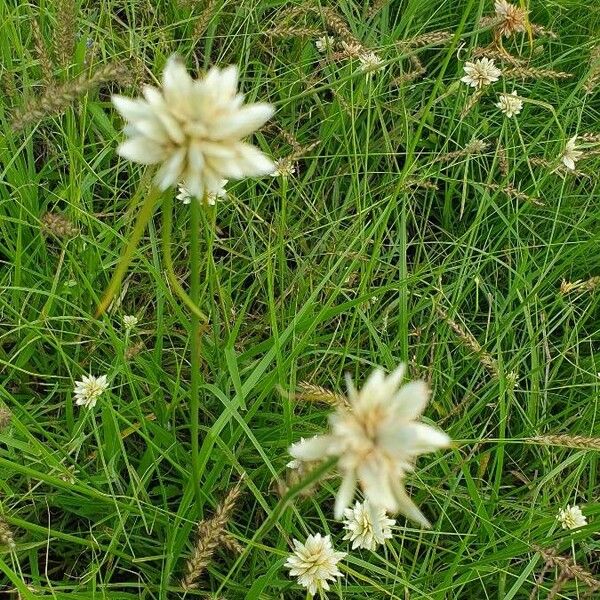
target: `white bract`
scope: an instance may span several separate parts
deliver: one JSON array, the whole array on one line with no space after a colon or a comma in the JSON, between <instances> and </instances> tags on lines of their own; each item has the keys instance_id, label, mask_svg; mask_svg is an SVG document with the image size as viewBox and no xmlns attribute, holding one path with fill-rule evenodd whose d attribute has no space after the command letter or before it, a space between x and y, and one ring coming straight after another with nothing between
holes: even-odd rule
<instances>
[{"instance_id":1,"label":"white bract","mask_svg":"<svg viewBox=\"0 0 600 600\"><path fill-rule=\"evenodd\" d=\"M346 556L346 552L336 552L333 548L329 535L323 536L318 534L309 536L304 544L293 539L294 551L288 558L285 565L290 571L290 576L298 578L298 583L307 589L309 593L313 596L318 592L329 589L329 582L342 575L336 564Z\"/></svg>"},{"instance_id":2,"label":"white bract","mask_svg":"<svg viewBox=\"0 0 600 600\"><path fill-rule=\"evenodd\" d=\"M383 65L383 61L375 52L370 51L368 52L364 52L359 55L359 59L360 65L361 70L368 74L381 69Z\"/></svg>"},{"instance_id":3,"label":"white bract","mask_svg":"<svg viewBox=\"0 0 600 600\"><path fill-rule=\"evenodd\" d=\"M506 117L510 118L520 113L523 106L523 102L518 96L515 89L511 94L500 94L499 101L496 105L505 115Z\"/></svg>"},{"instance_id":4,"label":"white bract","mask_svg":"<svg viewBox=\"0 0 600 600\"><path fill-rule=\"evenodd\" d=\"M460 80L473 88L481 88L498 80L502 73L495 65L494 60L486 57L471 62L467 61L463 67L465 74Z\"/></svg>"},{"instance_id":5,"label":"white bract","mask_svg":"<svg viewBox=\"0 0 600 600\"><path fill-rule=\"evenodd\" d=\"M329 51L334 47L335 43L335 39L331 36L326 35L320 37L316 40L315 45L318 51L322 53L325 53Z\"/></svg>"},{"instance_id":6,"label":"white bract","mask_svg":"<svg viewBox=\"0 0 600 600\"><path fill-rule=\"evenodd\" d=\"M223 198L227 198L227 192L224 187L228 180L221 180L219 189L212 191L207 191L202 200L206 202L207 205L215 205L217 200ZM193 197L191 193L183 184L179 184L176 198L186 205L190 204Z\"/></svg>"},{"instance_id":7,"label":"white bract","mask_svg":"<svg viewBox=\"0 0 600 600\"><path fill-rule=\"evenodd\" d=\"M302 461L313 461L332 456L339 457L338 466L343 478L335 503L335 517L340 519L351 502L359 483L365 497L373 507L383 509L393 513L400 512L424 526L430 524L409 497L404 486L405 473L412 471L418 455L448 446L451 440L446 434L417 420L422 414L429 399L429 390L424 381L414 381L401 386L404 370L403 365L386 377L380 368L371 374L359 393L348 377L349 408L340 407L330 417L330 432L295 444L289 450L294 459Z\"/></svg>"},{"instance_id":8,"label":"white bract","mask_svg":"<svg viewBox=\"0 0 600 600\"><path fill-rule=\"evenodd\" d=\"M76 405L83 406L87 408L93 408L96 404L98 399L101 395L108 387L108 383L106 375L102 375L98 377L91 375L87 376L83 376L80 381L75 382L74 391L74 396L76 401Z\"/></svg>"},{"instance_id":9,"label":"white bract","mask_svg":"<svg viewBox=\"0 0 600 600\"><path fill-rule=\"evenodd\" d=\"M132 99L117 95L113 96L113 104L127 122L124 132L130 137L119 146L118 151L121 156L138 163L161 165L156 175L156 184L163 190L180 182L194 198L202 198L205 193L219 194L224 179L238 179L269 174L274 170L273 162L254 146L241 140L255 131L274 114L273 106L265 103L243 104L244 96L237 93L238 71L234 65L221 69L214 67L202 78L193 81L179 57L173 55L166 64L163 75L162 90L146 85L142 98Z\"/></svg>"},{"instance_id":10,"label":"white bract","mask_svg":"<svg viewBox=\"0 0 600 600\"><path fill-rule=\"evenodd\" d=\"M374 507L367 501L361 503L357 501L353 507L345 509L344 514L344 527L347 532L343 539L352 541L352 549L362 548L374 551L378 545L384 544L386 539L392 539L392 534L391 527L395 525L395 520L388 518L384 509Z\"/></svg>"},{"instance_id":11,"label":"white bract","mask_svg":"<svg viewBox=\"0 0 600 600\"><path fill-rule=\"evenodd\" d=\"M561 157L561 160L565 167L570 170L576 170L576 162L583 156L583 152L581 150L577 150L576 147L577 136L574 136L568 140L565 146L565 148Z\"/></svg>"},{"instance_id":12,"label":"white bract","mask_svg":"<svg viewBox=\"0 0 600 600\"><path fill-rule=\"evenodd\" d=\"M125 329L130 330L134 328L138 323L138 318L134 315L127 315L123 316L123 324L125 328Z\"/></svg>"},{"instance_id":13,"label":"white bract","mask_svg":"<svg viewBox=\"0 0 600 600\"><path fill-rule=\"evenodd\" d=\"M563 529L575 529L587 525L587 519L583 514L579 506L573 505L559 511L557 518L560 522Z\"/></svg>"}]
</instances>

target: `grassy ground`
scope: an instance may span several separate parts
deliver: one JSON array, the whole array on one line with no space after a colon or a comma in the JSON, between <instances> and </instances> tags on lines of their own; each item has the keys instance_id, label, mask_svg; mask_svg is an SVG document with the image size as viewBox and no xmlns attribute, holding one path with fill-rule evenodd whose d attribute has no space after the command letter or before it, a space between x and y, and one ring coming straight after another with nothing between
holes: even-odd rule
<instances>
[{"instance_id":1,"label":"grassy ground","mask_svg":"<svg viewBox=\"0 0 600 600\"><path fill-rule=\"evenodd\" d=\"M594 291L600 271L599 155L592 143L573 174L554 169L568 137L600 133L600 88L586 94L600 13L594 2L583 0L531 1L531 21L556 32L559 37L521 35L503 44L510 53L531 58L529 66L570 73L570 78L505 76L466 114L461 114L471 92L459 80L464 60L491 41L491 33L476 23L494 7L484 0L389 1L371 15L369 3L347 0L333 3L351 34L385 61L385 67L366 78L356 60L324 58L313 45L319 31L339 36L329 14L306 10L284 17L292 4L283 0L214 3L129 0L90 2L39 2L37 6L10 0L0 3L0 53L2 68L0 176L0 399L13 415L0 434L0 503L3 522L13 530L16 547L0 546L0 584L26 598L183 598L180 581L195 540L195 523L208 516L244 473L242 493L225 528L243 548L243 555L220 549L188 597L304 598L305 594L283 567L292 539L331 532L337 549L349 549L331 515L336 480L326 480L313 495L298 499L258 545L249 541L276 504L291 441L325 431L328 405L293 398L302 381L343 392L345 371L361 383L376 364L388 369L408 360L411 376L427 378L434 391L426 416L456 439L454 448L421 459L409 489L434 526L425 532L399 517L393 540L379 552L353 551L341 565L344 576L329 597L427 599L546 599L558 580L555 598L593 598L593 579L600 580L600 510L598 478L600 361L600 294ZM204 217L201 294L210 323L202 332L200 483L191 478L189 420L189 316L166 284L161 247L162 217L158 211L137 251L119 297L99 321L93 315L136 217L136 191L145 171L115 156L122 123L110 105L110 90L132 95L157 76L171 52L180 53L193 71L214 64L239 64L246 95L274 102L279 112L255 141L276 159L299 153L295 175L232 183L229 198ZM112 387L92 412L73 406L73 382L88 372L108 375ZM187 282L189 206L176 204L173 249L182 283ZM577 532L563 531L555 519L559 508L580 504L590 524ZM528 101L517 119L506 119L494 105L498 92L515 90ZM125 66L85 94L86 78L113 59ZM421 46L397 43L441 29L452 34ZM121 317L137 314L139 326L125 334ZM463 151L472 139L488 142L480 153ZM71 103L64 86L83 73ZM62 214L69 222L58 229L45 213ZM14 127L18 114L31 117L19 131ZM30 104L46 93L39 115ZM193 499L199 484L202 511ZM584 282L569 291L562 282Z\"/></svg>"}]
</instances>

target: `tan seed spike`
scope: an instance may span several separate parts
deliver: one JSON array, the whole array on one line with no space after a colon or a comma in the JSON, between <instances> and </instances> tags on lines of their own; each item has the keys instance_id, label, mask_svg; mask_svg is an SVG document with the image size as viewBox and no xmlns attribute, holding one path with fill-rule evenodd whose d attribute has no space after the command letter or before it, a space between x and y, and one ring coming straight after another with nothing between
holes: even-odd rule
<instances>
[{"instance_id":1,"label":"tan seed spike","mask_svg":"<svg viewBox=\"0 0 600 600\"><path fill-rule=\"evenodd\" d=\"M241 490L243 477L238 482L228 493L222 503L218 505L213 516L209 519L200 521L197 526L197 540L193 551L186 564L186 573L181 583L183 589L195 589L198 585L198 580L211 561L214 553L219 546L232 547L232 542L224 539L226 535L225 528L230 518Z\"/></svg>"},{"instance_id":2,"label":"tan seed spike","mask_svg":"<svg viewBox=\"0 0 600 600\"><path fill-rule=\"evenodd\" d=\"M76 9L75 0L58 0L57 5L56 25L54 41L54 49L60 66L65 69L69 67L73 59L76 40Z\"/></svg>"},{"instance_id":3,"label":"tan seed spike","mask_svg":"<svg viewBox=\"0 0 600 600\"><path fill-rule=\"evenodd\" d=\"M318 385L307 382L300 382L298 385L299 391L295 396L296 400L310 402L321 402L333 406L348 406L348 399L343 395L327 389Z\"/></svg>"},{"instance_id":4,"label":"tan seed spike","mask_svg":"<svg viewBox=\"0 0 600 600\"><path fill-rule=\"evenodd\" d=\"M574 435L558 434L550 435L537 436L528 440L532 443L535 443L552 446L560 446L570 448L586 450L600 451L600 438Z\"/></svg>"},{"instance_id":5,"label":"tan seed spike","mask_svg":"<svg viewBox=\"0 0 600 600\"><path fill-rule=\"evenodd\" d=\"M76 100L91 90L105 83L112 82L124 84L130 81L130 71L127 65L120 63L110 63L101 67L90 76L83 74L75 79L55 88L49 88L39 97L31 101L17 111L12 122L13 129L19 130L30 124L49 116L62 113Z\"/></svg>"}]
</instances>

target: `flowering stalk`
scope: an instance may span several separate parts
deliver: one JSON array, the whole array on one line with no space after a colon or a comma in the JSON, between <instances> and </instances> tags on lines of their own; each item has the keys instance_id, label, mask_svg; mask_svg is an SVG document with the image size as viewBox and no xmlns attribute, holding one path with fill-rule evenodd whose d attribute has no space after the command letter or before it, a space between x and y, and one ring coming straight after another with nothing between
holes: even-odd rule
<instances>
[{"instance_id":1,"label":"flowering stalk","mask_svg":"<svg viewBox=\"0 0 600 600\"><path fill-rule=\"evenodd\" d=\"M202 320L207 321L207 317L185 291L179 282L174 270L171 248L172 217L173 201L171 195L167 195L163 203L163 233L162 237L163 259L168 280L176 294L192 313Z\"/></svg>"},{"instance_id":2,"label":"flowering stalk","mask_svg":"<svg viewBox=\"0 0 600 600\"><path fill-rule=\"evenodd\" d=\"M192 312L190 323L191 372L190 395L190 433L191 437L192 469L197 507L201 510L203 503L200 487L201 478L199 456L199 399L201 374L200 369L200 318L196 312ZM200 226L202 205L197 201L192 201L191 206L190 235L190 295L193 305L198 306L200 298Z\"/></svg>"},{"instance_id":3,"label":"flowering stalk","mask_svg":"<svg viewBox=\"0 0 600 600\"><path fill-rule=\"evenodd\" d=\"M134 228L125 247L117 268L108 287L105 292L96 312L96 318L102 316L109 306L112 300L119 289L123 278L132 259L135 251L150 219L154 212L155 206L162 193L158 187L153 185L150 190L137 216ZM144 186L142 182L140 189Z\"/></svg>"}]
</instances>

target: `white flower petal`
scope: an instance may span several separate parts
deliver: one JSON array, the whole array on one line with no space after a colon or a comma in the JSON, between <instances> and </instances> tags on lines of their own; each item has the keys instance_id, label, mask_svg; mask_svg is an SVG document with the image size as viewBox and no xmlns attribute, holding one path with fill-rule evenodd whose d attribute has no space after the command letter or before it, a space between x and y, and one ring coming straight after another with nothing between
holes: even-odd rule
<instances>
[{"instance_id":1,"label":"white flower petal","mask_svg":"<svg viewBox=\"0 0 600 600\"><path fill-rule=\"evenodd\" d=\"M117 149L118 154L124 158L142 164L155 164L163 160L165 156L163 148L157 145L146 137L134 137L122 142Z\"/></svg>"},{"instance_id":2,"label":"white flower petal","mask_svg":"<svg viewBox=\"0 0 600 600\"><path fill-rule=\"evenodd\" d=\"M232 114L225 115L209 124L209 135L212 140L240 139L245 137L259 128L268 120L272 117L275 111L273 107L269 104L257 103L240 108Z\"/></svg>"}]
</instances>

